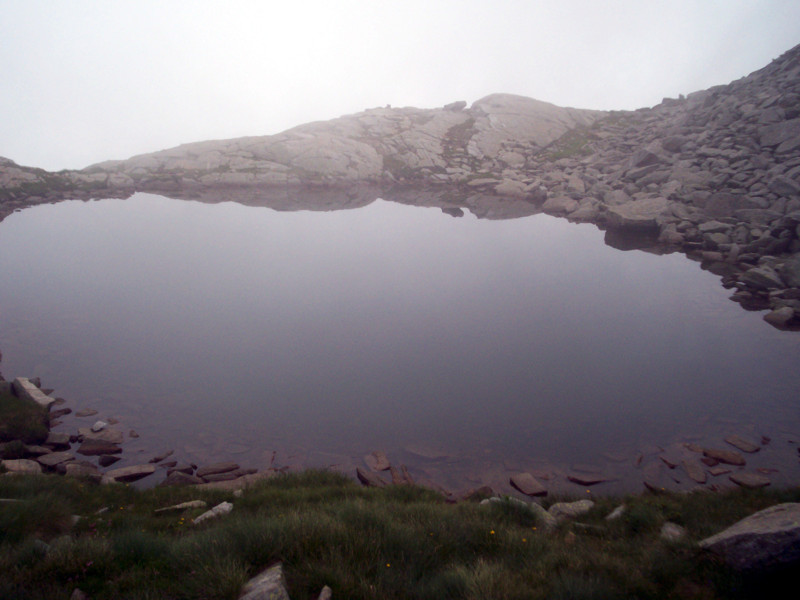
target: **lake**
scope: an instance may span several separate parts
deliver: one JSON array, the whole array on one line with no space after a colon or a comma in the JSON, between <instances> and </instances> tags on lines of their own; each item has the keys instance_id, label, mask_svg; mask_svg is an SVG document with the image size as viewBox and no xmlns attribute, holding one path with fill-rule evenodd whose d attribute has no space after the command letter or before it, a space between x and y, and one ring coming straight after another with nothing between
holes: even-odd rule
<instances>
[{"instance_id":1,"label":"lake","mask_svg":"<svg viewBox=\"0 0 800 600\"><path fill-rule=\"evenodd\" d=\"M58 429L68 431L110 416L141 436L126 442L121 465L145 462L156 451L173 448L178 459L203 463L230 459L249 467L330 467L352 473L367 452L383 449L394 462L408 464L412 474L456 490L485 483L507 490L508 474L522 469L550 475L555 489L571 490L565 472L597 469L616 480L597 487L609 490L641 489L635 467L654 459L657 449L688 441L720 445L728 433L771 440L751 463L772 470L775 483L798 482L797 454L800 335L776 330L729 299L718 278L682 255L617 250L605 244L603 231L541 214L505 219L454 218L439 208L413 206L379 199L351 209L281 211L231 202L202 203L138 193L127 200L71 201L19 210L0 223L0 368L5 377L38 376L74 409L97 408L97 417L80 419L71 414Z\"/></svg>"}]
</instances>

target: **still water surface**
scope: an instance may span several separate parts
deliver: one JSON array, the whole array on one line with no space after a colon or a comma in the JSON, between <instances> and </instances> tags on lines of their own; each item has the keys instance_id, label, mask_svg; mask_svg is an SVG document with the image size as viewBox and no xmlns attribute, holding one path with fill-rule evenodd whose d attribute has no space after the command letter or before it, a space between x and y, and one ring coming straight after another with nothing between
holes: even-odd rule
<instances>
[{"instance_id":1,"label":"still water surface","mask_svg":"<svg viewBox=\"0 0 800 600\"><path fill-rule=\"evenodd\" d=\"M627 465L648 446L690 439L712 439L734 431L777 438L798 432L798 334L777 331L729 300L718 279L681 255L658 256L639 251L622 252L604 245L602 231L542 215L494 221L380 200L353 210L283 212L231 203L205 204L140 194L127 200L71 201L16 212L0 224L0 342L4 376L39 376L74 408L93 407L142 435L126 444L126 463L140 462L158 449L175 448L179 459L201 462L232 459L249 466L328 466L351 471L365 453L380 448L417 474L454 486L507 481L508 471L543 467L566 470L579 463Z\"/></svg>"}]
</instances>

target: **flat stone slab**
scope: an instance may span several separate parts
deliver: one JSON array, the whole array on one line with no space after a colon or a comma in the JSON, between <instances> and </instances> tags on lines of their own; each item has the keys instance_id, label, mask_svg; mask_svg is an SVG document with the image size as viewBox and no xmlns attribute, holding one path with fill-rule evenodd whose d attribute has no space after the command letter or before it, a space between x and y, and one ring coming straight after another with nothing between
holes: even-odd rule
<instances>
[{"instance_id":1,"label":"flat stone slab","mask_svg":"<svg viewBox=\"0 0 800 600\"><path fill-rule=\"evenodd\" d=\"M38 457L37 460L40 464L49 467L53 467L61 463L72 460L75 458L73 454L64 450L63 452L55 452Z\"/></svg>"},{"instance_id":2,"label":"flat stone slab","mask_svg":"<svg viewBox=\"0 0 800 600\"><path fill-rule=\"evenodd\" d=\"M547 488L531 474L526 472L517 474L510 477L510 481L511 485L524 494L531 496L543 496L547 495Z\"/></svg>"},{"instance_id":3,"label":"flat stone slab","mask_svg":"<svg viewBox=\"0 0 800 600\"><path fill-rule=\"evenodd\" d=\"M55 399L45 394L33 383L27 378L19 377L14 380L12 384L14 391L18 397L28 399L35 402L48 410L55 401Z\"/></svg>"},{"instance_id":4,"label":"flat stone slab","mask_svg":"<svg viewBox=\"0 0 800 600\"><path fill-rule=\"evenodd\" d=\"M724 449L708 448L704 448L703 451L704 456L725 464L730 464L736 466L744 466L746 462L743 456L737 452Z\"/></svg>"},{"instance_id":5,"label":"flat stone slab","mask_svg":"<svg viewBox=\"0 0 800 600\"><path fill-rule=\"evenodd\" d=\"M94 409L86 408L88 409L82 409L75 412L75 416L78 417L84 417L93 416L99 413L98 412L98 411Z\"/></svg>"},{"instance_id":6,"label":"flat stone slab","mask_svg":"<svg viewBox=\"0 0 800 600\"><path fill-rule=\"evenodd\" d=\"M420 444L414 444L403 447L406 451L416 456L427 459L435 460L450 458L451 454L440 448L428 446Z\"/></svg>"},{"instance_id":7,"label":"flat stone slab","mask_svg":"<svg viewBox=\"0 0 800 600\"><path fill-rule=\"evenodd\" d=\"M768 486L771 482L769 478L759 473L747 472L741 472L730 475L729 479L740 486L753 489Z\"/></svg>"},{"instance_id":8,"label":"flat stone slab","mask_svg":"<svg viewBox=\"0 0 800 600\"><path fill-rule=\"evenodd\" d=\"M750 453L754 453L760 451L760 446L737 435L732 435L725 438L724 441L740 450L744 452Z\"/></svg>"},{"instance_id":9,"label":"flat stone slab","mask_svg":"<svg viewBox=\"0 0 800 600\"><path fill-rule=\"evenodd\" d=\"M197 485L201 484L205 481L196 476L179 471L175 471L168 473L167 477L158 485L163 486L176 486Z\"/></svg>"},{"instance_id":10,"label":"flat stone slab","mask_svg":"<svg viewBox=\"0 0 800 600\"><path fill-rule=\"evenodd\" d=\"M156 471L156 466L152 464L143 464L141 465L137 465L119 468L107 471L104 475L104 477L120 482L130 482L135 481L150 475Z\"/></svg>"},{"instance_id":11,"label":"flat stone slab","mask_svg":"<svg viewBox=\"0 0 800 600\"><path fill-rule=\"evenodd\" d=\"M697 483L702 484L706 483L707 479L707 474L699 461L695 460L683 460L681 464L689 477L691 479Z\"/></svg>"},{"instance_id":12,"label":"flat stone slab","mask_svg":"<svg viewBox=\"0 0 800 600\"><path fill-rule=\"evenodd\" d=\"M599 474L579 473L572 473L567 476L568 480L579 485L588 486L594 485L608 481L609 479Z\"/></svg>"},{"instance_id":13,"label":"flat stone slab","mask_svg":"<svg viewBox=\"0 0 800 600\"><path fill-rule=\"evenodd\" d=\"M48 436L44 443L47 446L51 446L55 448L68 448L70 445L70 435L66 433L53 432L49 432Z\"/></svg>"},{"instance_id":14,"label":"flat stone slab","mask_svg":"<svg viewBox=\"0 0 800 600\"><path fill-rule=\"evenodd\" d=\"M232 462L224 462L222 463L217 463L201 467L196 471L195 475L199 477L204 477L208 475L214 475L234 471L240 468L239 464Z\"/></svg>"},{"instance_id":15,"label":"flat stone slab","mask_svg":"<svg viewBox=\"0 0 800 600\"><path fill-rule=\"evenodd\" d=\"M720 555L731 567L741 570L763 570L788 565L800 561L800 503L787 503L774 506L751 515L719 533L703 540L699 543L700 547Z\"/></svg>"},{"instance_id":16,"label":"flat stone slab","mask_svg":"<svg viewBox=\"0 0 800 600\"><path fill-rule=\"evenodd\" d=\"M77 453L87 456L97 456L102 455L117 454L122 452L122 448L116 444L101 440L87 439L77 448Z\"/></svg>"}]
</instances>

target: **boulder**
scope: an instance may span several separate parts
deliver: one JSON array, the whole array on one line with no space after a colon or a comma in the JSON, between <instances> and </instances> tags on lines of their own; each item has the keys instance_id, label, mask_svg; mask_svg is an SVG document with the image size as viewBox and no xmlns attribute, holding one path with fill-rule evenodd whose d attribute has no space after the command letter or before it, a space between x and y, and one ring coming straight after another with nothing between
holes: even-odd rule
<instances>
[{"instance_id":1,"label":"boulder","mask_svg":"<svg viewBox=\"0 0 800 600\"><path fill-rule=\"evenodd\" d=\"M12 384L14 391L18 397L28 399L35 402L48 410L55 401L55 399L45 394L31 381L27 378L21 377L15 378Z\"/></svg>"},{"instance_id":2,"label":"boulder","mask_svg":"<svg viewBox=\"0 0 800 600\"><path fill-rule=\"evenodd\" d=\"M37 458L37 461L41 464L47 467L54 467L61 463L72 460L75 458L73 454L64 450L63 452L55 452L43 455Z\"/></svg>"},{"instance_id":3,"label":"boulder","mask_svg":"<svg viewBox=\"0 0 800 600\"><path fill-rule=\"evenodd\" d=\"M281 563L277 563L257 575L245 584L239 597L239 600L290 600L289 594L286 585Z\"/></svg>"},{"instance_id":4,"label":"boulder","mask_svg":"<svg viewBox=\"0 0 800 600\"><path fill-rule=\"evenodd\" d=\"M723 531L700 542L700 547L721 556L728 565L738 570L749 571L763 571L800 563L800 503L787 503L777 505L756 513L736 523Z\"/></svg>"},{"instance_id":5,"label":"boulder","mask_svg":"<svg viewBox=\"0 0 800 600\"><path fill-rule=\"evenodd\" d=\"M573 213L579 206L579 202L574 199L567 196L555 196L546 200L542 206L542 211L548 214L557 215Z\"/></svg>"},{"instance_id":6,"label":"boulder","mask_svg":"<svg viewBox=\"0 0 800 600\"><path fill-rule=\"evenodd\" d=\"M100 431L92 431L91 428L83 427L78 429L79 435L83 437L84 440L95 440L107 442L114 444L121 444L124 440L124 433L118 429L110 428L106 428Z\"/></svg>"},{"instance_id":7,"label":"boulder","mask_svg":"<svg viewBox=\"0 0 800 600\"><path fill-rule=\"evenodd\" d=\"M370 470L365 470L360 467L357 467L356 472L357 478L362 484L368 487L383 487L389 484L380 477L374 472Z\"/></svg>"},{"instance_id":8,"label":"boulder","mask_svg":"<svg viewBox=\"0 0 800 600\"><path fill-rule=\"evenodd\" d=\"M561 521L570 518L575 518L589 512L593 507L595 503L591 500L587 499L584 499L572 502L561 502L553 504L549 507L548 511L556 520Z\"/></svg>"},{"instance_id":9,"label":"boulder","mask_svg":"<svg viewBox=\"0 0 800 600\"><path fill-rule=\"evenodd\" d=\"M10 459L6 460L2 460L0 463L9 473L26 474L37 474L42 472L42 466L38 462L27 459Z\"/></svg>"},{"instance_id":10,"label":"boulder","mask_svg":"<svg viewBox=\"0 0 800 600\"><path fill-rule=\"evenodd\" d=\"M763 316L764 320L770 324L777 327L783 327L794 318L795 312L793 308L789 306L785 306L771 311Z\"/></svg>"},{"instance_id":11,"label":"boulder","mask_svg":"<svg viewBox=\"0 0 800 600\"><path fill-rule=\"evenodd\" d=\"M741 281L750 287L757 289L766 290L776 288L784 288L785 286L779 275L772 269L766 266L761 266L752 268L748 270L739 277Z\"/></svg>"},{"instance_id":12,"label":"boulder","mask_svg":"<svg viewBox=\"0 0 800 600\"><path fill-rule=\"evenodd\" d=\"M658 225L656 219L664 213L669 208L669 201L661 197L636 200L608 208L607 213L608 225L615 228L630 229L656 229Z\"/></svg>"},{"instance_id":13,"label":"boulder","mask_svg":"<svg viewBox=\"0 0 800 600\"><path fill-rule=\"evenodd\" d=\"M77 452L86 456L94 456L114 454L118 454L122 452L122 448L116 444L102 440L92 439L85 439L78 448Z\"/></svg>"},{"instance_id":14,"label":"boulder","mask_svg":"<svg viewBox=\"0 0 800 600\"><path fill-rule=\"evenodd\" d=\"M382 471L389 470L391 465L389 460L385 453L381 451L375 451L365 456L364 455L364 460L368 467L374 471Z\"/></svg>"}]
</instances>

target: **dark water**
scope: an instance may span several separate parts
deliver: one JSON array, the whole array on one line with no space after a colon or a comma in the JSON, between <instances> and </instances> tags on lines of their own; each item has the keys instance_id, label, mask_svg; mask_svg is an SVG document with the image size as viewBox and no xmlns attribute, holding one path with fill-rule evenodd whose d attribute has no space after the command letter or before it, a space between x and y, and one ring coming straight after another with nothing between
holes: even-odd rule
<instances>
[{"instance_id":1,"label":"dark water","mask_svg":"<svg viewBox=\"0 0 800 600\"><path fill-rule=\"evenodd\" d=\"M63 203L26 209L0 223L0 346L4 376L39 376L74 408L92 407L142 435L126 444L126 463L140 462L159 449L174 448L179 459L203 462L232 459L249 466L329 466L351 471L371 449L384 449L394 461L409 463L413 472L455 487L507 481L508 471L537 468L565 473L578 463L591 463L621 478L640 452L686 439L715 440L728 433L771 436L782 478L797 479L797 460L777 456L799 432L800 335L777 331L729 300L718 279L681 255L658 256L639 251L621 252L603 244L603 231L542 215L491 221L380 200L353 210L281 212L231 203L204 204L140 194L130 199ZM66 419L65 431L94 420Z\"/></svg>"}]
</instances>

